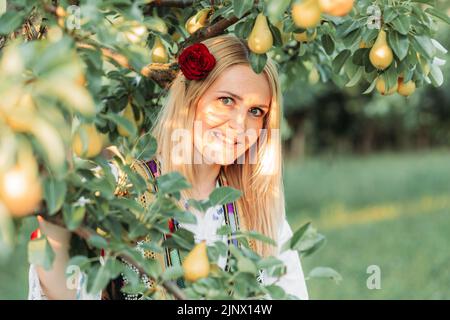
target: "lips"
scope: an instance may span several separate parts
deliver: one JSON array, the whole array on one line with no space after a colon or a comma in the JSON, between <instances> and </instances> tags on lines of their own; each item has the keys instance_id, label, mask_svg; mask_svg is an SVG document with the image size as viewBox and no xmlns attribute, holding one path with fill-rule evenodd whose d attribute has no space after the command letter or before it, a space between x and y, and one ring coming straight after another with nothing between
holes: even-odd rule
<instances>
[{"instance_id":1,"label":"lips","mask_svg":"<svg viewBox=\"0 0 450 320\"><path fill-rule=\"evenodd\" d=\"M217 131L214 131L213 134L216 138L221 140L225 142L227 144L234 145L239 143L237 139L238 138L231 138L225 135L221 132Z\"/></svg>"}]
</instances>

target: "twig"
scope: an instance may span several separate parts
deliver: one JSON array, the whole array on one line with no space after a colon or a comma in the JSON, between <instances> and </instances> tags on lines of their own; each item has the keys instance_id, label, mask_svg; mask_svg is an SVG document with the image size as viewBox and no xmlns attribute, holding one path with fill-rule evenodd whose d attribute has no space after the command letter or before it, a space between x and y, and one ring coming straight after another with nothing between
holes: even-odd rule
<instances>
[{"instance_id":1,"label":"twig","mask_svg":"<svg viewBox=\"0 0 450 320\"><path fill-rule=\"evenodd\" d=\"M166 280L162 282L162 286L169 292L178 300L186 300L187 298L180 288L176 284L171 281ZM142 267L130 256L126 254L118 254L117 256L126 262L136 267L141 275L146 275L150 279L154 279L149 275L148 275ZM87 241L91 237L97 233L85 227L81 226L72 232L81 238ZM60 216L60 215L51 216L45 215L44 219L61 227L66 228L66 227Z\"/></svg>"},{"instance_id":2,"label":"twig","mask_svg":"<svg viewBox=\"0 0 450 320\"><path fill-rule=\"evenodd\" d=\"M240 19L234 16L230 18L224 18L213 24L202 28L198 30L194 33L188 38L180 44L180 48L184 48L193 43L202 41L209 38L217 36L224 33L225 29L226 29L240 20Z\"/></svg>"}]
</instances>

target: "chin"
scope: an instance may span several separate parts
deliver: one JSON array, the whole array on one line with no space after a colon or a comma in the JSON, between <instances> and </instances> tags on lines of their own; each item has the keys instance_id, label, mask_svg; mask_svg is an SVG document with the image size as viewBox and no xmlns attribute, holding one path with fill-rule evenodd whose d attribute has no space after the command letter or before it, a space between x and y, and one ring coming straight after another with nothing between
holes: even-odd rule
<instances>
[{"instance_id":1,"label":"chin","mask_svg":"<svg viewBox=\"0 0 450 320\"><path fill-rule=\"evenodd\" d=\"M243 152L236 152L237 150L232 151L230 150L225 151L227 152L218 151L220 152L208 153L204 153L204 157L203 158L205 163L210 163L219 164L224 166L233 164L238 159L245 153Z\"/></svg>"},{"instance_id":2,"label":"chin","mask_svg":"<svg viewBox=\"0 0 450 320\"><path fill-rule=\"evenodd\" d=\"M225 166L233 164L237 158L235 157L229 157L227 158L220 155L212 157L205 157L203 158L205 163L212 164L217 164Z\"/></svg>"}]
</instances>

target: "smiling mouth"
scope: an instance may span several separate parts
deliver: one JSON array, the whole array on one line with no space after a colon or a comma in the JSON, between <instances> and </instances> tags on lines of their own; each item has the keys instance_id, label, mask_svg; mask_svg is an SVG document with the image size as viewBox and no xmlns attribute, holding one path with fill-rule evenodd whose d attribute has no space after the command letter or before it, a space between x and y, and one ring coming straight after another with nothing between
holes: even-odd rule
<instances>
[{"instance_id":1,"label":"smiling mouth","mask_svg":"<svg viewBox=\"0 0 450 320\"><path fill-rule=\"evenodd\" d=\"M232 145L236 145L240 143L237 139L232 139L226 136L222 133L217 131L214 131L213 134L216 138L221 140L225 142L227 144Z\"/></svg>"}]
</instances>

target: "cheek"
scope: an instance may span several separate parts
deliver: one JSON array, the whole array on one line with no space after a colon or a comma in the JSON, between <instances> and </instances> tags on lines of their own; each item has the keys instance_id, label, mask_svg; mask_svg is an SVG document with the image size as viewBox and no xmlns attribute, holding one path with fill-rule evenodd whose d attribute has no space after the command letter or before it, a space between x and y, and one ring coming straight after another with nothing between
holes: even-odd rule
<instances>
[{"instance_id":1,"label":"cheek","mask_svg":"<svg viewBox=\"0 0 450 320\"><path fill-rule=\"evenodd\" d=\"M197 107L195 120L199 123L201 123L203 130L207 130L218 126L222 124L225 120L227 115L222 108L221 109L217 102L212 101L205 103L199 103L198 107Z\"/></svg>"}]
</instances>

